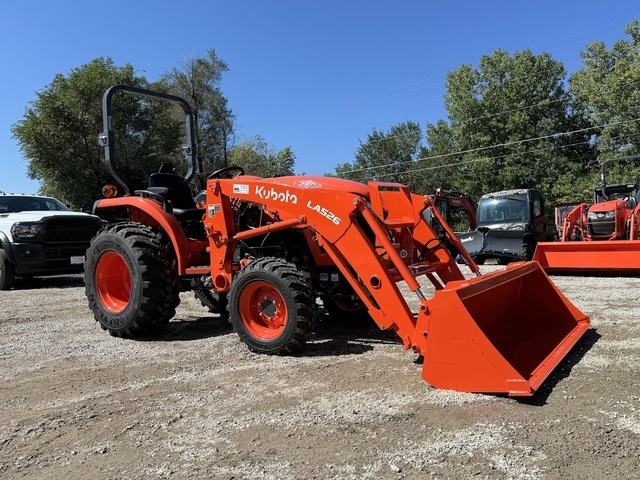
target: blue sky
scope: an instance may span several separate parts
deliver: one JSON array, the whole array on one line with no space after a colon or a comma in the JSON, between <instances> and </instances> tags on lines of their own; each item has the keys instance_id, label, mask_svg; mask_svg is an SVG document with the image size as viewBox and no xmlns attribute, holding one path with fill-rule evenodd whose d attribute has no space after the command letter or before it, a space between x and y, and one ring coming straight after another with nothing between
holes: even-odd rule
<instances>
[{"instance_id":1,"label":"blue sky","mask_svg":"<svg viewBox=\"0 0 640 480\"><path fill-rule=\"evenodd\" d=\"M27 178L27 163L9 129L22 118L27 107L58 73L64 74L99 57L111 57L119 67L129 63L151 82L192 55L204 56L211 47L231 68L223 78L222 90L235 114L239 137L260 135L275 149L291 146L297 158L296 173L321 174L334 171L336 165L352 161L359 145L373 129L385 130L402 121L413 120L423 127L447 116L443 106L446 73L466 64L476 65L481 56L499 49L512 53L529 48L535 53L548 52L571 73L581 65L579 53L589 42L628 39L623 28L640 14L638 1L468 1L316 1L205 1L185 0L178 2L119 0L100 2L25 0L5 3L0 21L0 63L3 73L0 79L0 191L36 193L40 183Z\"/></svg>"}]
</instances>

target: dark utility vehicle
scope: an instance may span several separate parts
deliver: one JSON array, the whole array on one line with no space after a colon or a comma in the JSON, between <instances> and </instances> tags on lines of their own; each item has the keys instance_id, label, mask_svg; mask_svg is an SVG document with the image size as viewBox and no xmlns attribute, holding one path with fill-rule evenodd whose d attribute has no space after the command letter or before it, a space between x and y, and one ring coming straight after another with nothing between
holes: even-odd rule
<instances>
[{"instance_id":1,"label":"dark utility vehicle","mask_svg":"<svg viewBox=\"0 0 640 480\"><path fill-rule=\"evenodd\" d=\"M458 234L460 241L478 264L482 264L486 259L493 258L500 264L531 259L538 241L545 241L548 237L543 200L539 191L532 189L515 189L486 194L481 197L477 207L477 226L475 230L465 233Z\"/></svg>"}]
</instances>

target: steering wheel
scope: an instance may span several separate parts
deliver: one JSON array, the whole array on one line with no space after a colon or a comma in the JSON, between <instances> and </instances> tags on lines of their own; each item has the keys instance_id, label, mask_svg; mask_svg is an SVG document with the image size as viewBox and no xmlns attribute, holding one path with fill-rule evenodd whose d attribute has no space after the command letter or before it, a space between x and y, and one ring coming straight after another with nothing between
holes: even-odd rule
<instances>
[{"instance_id":1,"label":"steering wheel","mask_svg":"<svg viewBox=\"0 0 640 480\"><path fill-rule=\"evenodd\" d=\"M239 172L236 176L240 175L244 175L244 168L240 166L239 166L231 165L233 166L229 166L221 168L211 173L207 178L207 180L217 178L222 178L221 175L227 172L236 170Z\"/></svg>"}]
</instances>

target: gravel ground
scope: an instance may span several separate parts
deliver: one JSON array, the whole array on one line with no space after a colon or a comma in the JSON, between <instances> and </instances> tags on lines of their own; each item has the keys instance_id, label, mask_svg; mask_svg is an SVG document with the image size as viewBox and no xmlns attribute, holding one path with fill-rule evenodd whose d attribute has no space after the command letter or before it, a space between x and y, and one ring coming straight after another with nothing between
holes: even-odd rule
<instances>
[{"instance_id":1,"label":"gravel ground","mask_svg":"<svg viewBox=\"0 0 640 480\"><path fill-rule=\"evenodd\" d=\"M118 479L161 478L270 479L420 479L425 478L562 479L640 478L640 278L552 277L555 284L593 321L591 328L533 397L524 399L436 390L421 380L416 355L405 351L395 334L371 327L337 325L324 318L302 356L274 357L250 354L224 320L207 312L186 292L165 336L142 341L117 339L102 331L89 312L81 277L57 277L20 282L14 290L0 292L0 477L50 479L73 478ZM499 268L484 265L483 272Z\"/></svg>"}]
</instances>

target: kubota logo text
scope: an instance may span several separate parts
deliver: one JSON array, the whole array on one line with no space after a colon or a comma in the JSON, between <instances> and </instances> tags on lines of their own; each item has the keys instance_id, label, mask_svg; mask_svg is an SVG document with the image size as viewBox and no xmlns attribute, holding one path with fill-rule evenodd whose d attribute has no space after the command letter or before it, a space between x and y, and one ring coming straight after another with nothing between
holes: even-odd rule
<instances>
[{"instance_id":1,"label":"kubota logo text","mask_svg":"<svg viewBox=\"0 0 640 480\"><path fill-rule=\"evenodd\" d=\"M279 192L272 187L269 191L263 186L256 186L256 190L255 192L261 199L268 200L273 200L286 203L297 204L297 197L295 194L291 194L288 189L284 192Z\"/></svg>"}]
</instances>

